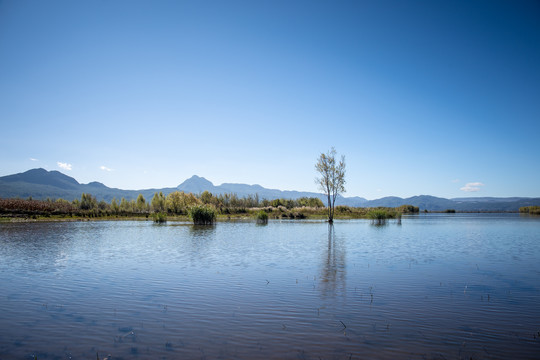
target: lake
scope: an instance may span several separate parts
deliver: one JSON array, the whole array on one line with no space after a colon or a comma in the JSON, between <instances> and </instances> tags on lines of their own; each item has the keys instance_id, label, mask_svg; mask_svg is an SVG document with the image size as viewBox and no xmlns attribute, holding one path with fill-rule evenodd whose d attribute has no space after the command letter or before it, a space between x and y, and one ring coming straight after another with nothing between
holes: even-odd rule
<instances>
[{"instance_id":1,"label":"lake","mask_svg":"<svg viewBox=\"0 0 540 360\"><path fill-rule=\"evenodd\" d=\"M171 222L162 225L139 221L0 223L0 359L97 359L162 359L540 359L540 218L508 214L429 214L403 217L401 226L393 221L378 227L365 220L337 220L332 227L321 221L271 221L265 227L251 222L220 222L210 227L196 227L187 223Z\"/></svg>"}]
</instances>

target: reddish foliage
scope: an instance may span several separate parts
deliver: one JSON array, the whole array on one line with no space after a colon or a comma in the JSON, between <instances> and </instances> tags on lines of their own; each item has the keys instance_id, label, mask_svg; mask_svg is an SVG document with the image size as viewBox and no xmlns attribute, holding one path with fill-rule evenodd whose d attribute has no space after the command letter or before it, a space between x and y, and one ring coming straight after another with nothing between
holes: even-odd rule
<instances>
[{"instance_id":1,"label":"reddish foliage","mask_svg":"<svg viewBox=\"0 0 540 360\"><path fill-rule=\"evenodd\" d=\"M0 198L0 213L29 214L68 214L77 210L77 208L70 203L64 202L37 200L11 199L4 199Z\"/></svg>"}]
</instances>

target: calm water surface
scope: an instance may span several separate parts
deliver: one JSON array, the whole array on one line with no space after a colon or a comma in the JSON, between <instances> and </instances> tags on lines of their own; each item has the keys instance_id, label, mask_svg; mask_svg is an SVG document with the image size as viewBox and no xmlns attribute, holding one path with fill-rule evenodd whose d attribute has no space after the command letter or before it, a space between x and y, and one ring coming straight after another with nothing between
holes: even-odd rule
<instances>
[{"instance_id":1,"label":"calm water surface","mask_svg":"<svg viewBox=\"0 0 540 360\"><path fill-rule=\"evenodd\" d=\"M261 227L252 222L219 223L213 227L195 227L186 223L116 222L5 223L0 226L0 359L91 359L109 357L113 359L505 359L540 359L540 219L510 214L497 215L457 214L406 217L400 225L392 222L380 227L363 220L337 221L333 227L314 221L277 221Z\"/></svg>"}]
</instances>

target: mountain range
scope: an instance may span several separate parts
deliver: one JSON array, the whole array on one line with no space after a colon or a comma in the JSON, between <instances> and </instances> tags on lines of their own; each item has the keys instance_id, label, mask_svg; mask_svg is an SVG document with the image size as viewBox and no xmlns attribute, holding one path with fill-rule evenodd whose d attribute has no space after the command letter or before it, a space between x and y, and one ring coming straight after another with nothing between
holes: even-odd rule
<instances>
[{"instance_id":1,"label":"mountain range","mask_svg":"<svg viewBox=\"0 0 540 360\"><path fill-rule=\"evenodd\" d=\"M50 199L62 198L67 200L80 199L82 193L89 193L93 195L99 200L110 202L113 198L119 199L123 197L129 200L135 199L140 193L149 201L156 192L162 192L166 195L177 190L197 194L208 191L215 195L227 193L234 193L240 197L257 194L260 199L274 199L278 198L295 199L302 197L318 197L326 204L326 199L323 194L311 192L287 191L265 188L259 185L253 185L230 183L225 183L216 186L207 179L195 175L173 188L133 190L124 190L116 188L110 188L99 182L91 182L83 185L73 178L57 171L49 171L39 168L16 174L0 177L0 198L19 198ZM443 211L447 209L454 209L458 211L518 211L521 206L540 206L540 198L511 197L507 198L482 197L460 198L449 199L425 195L420 195L407 198L393 197L386 197L374 200L370 200L360 197L338 197L335 204L359 207L396 207L402 205L409 205L418 206L421 210L438 211Z\"/></svg>"}]
</instances>

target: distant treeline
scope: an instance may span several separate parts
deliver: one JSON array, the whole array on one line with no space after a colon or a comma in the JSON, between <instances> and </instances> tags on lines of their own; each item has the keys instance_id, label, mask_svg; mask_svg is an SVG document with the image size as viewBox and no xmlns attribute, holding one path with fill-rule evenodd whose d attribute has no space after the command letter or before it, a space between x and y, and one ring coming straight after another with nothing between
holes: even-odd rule
<instances>
[{"instance_id":1,"label":"distant treeline","mask_svg":"<svg viewBox=\"0 0 540 360\"><path fill-rule=\"evenodd\" d=\"M141 193L136 200L117 199L113 198L109 204L103 200L97 201L96 197L90 194L83 193L80 199L76 199L71 202L63 199L34 200L30 198L26 199L0 199L0 214L48 216L53 215L81 216L98 217L116 215L124 216L141 215L162 212L172 215L186 215L191 207L199 205L210 205L223 214L242 213L247 209L269 207L283 207L287 209L306 207L323 209L324 205L319 198L279 199L270 200L264 199L260 200L258 195L250 195L241 198L233 193L214 195L206 190L198 195L176 191L164 196L162 192L155 193L151 200L147 201Z\"/></svg>"},{"instance_id":2,"label":"distant treeline","mask_svg":"<svg viewBox=\"0 0 540 360\"><path fill-rule=\"evenodd\" d=\"M522 213L526 213L534 215L540 215L540 206L529 206L525 207L520 207L519 212Z\"/></svg>"},{"instance_id":3,"label":"distant treeline","mask_svg":"<svg viewBox=\"0 0 540 360\"><path fill-rule=\"evenodd\" d=\"M242 197L232 193L214 195L207 191L197 195L180 191L175 191L166 196L161 192L156 192L149 201L140 193L136 200L117 199L113 198L110 203L99 201L91 194L83 193L80 199L70 201L62 199L32 200L32 198L24 199L0 199L0 215L14 217L62 216L95 217L120 216L148 216L154 213L170 215L187 215L191 208L201 205L206 205L215 209L217 213L223 215L244 214L263 209L273 218L292 218L301 219L311 215L323 214L325 206L319 198L311 197L304 197L296 199L259 199L258 195ZM336 206L336 215L344 217L365 217L369 209L344 206ZM393 209L396 213L418 213L420 208L409 205L404 205Z\"/></svg>"}]
</instances>

